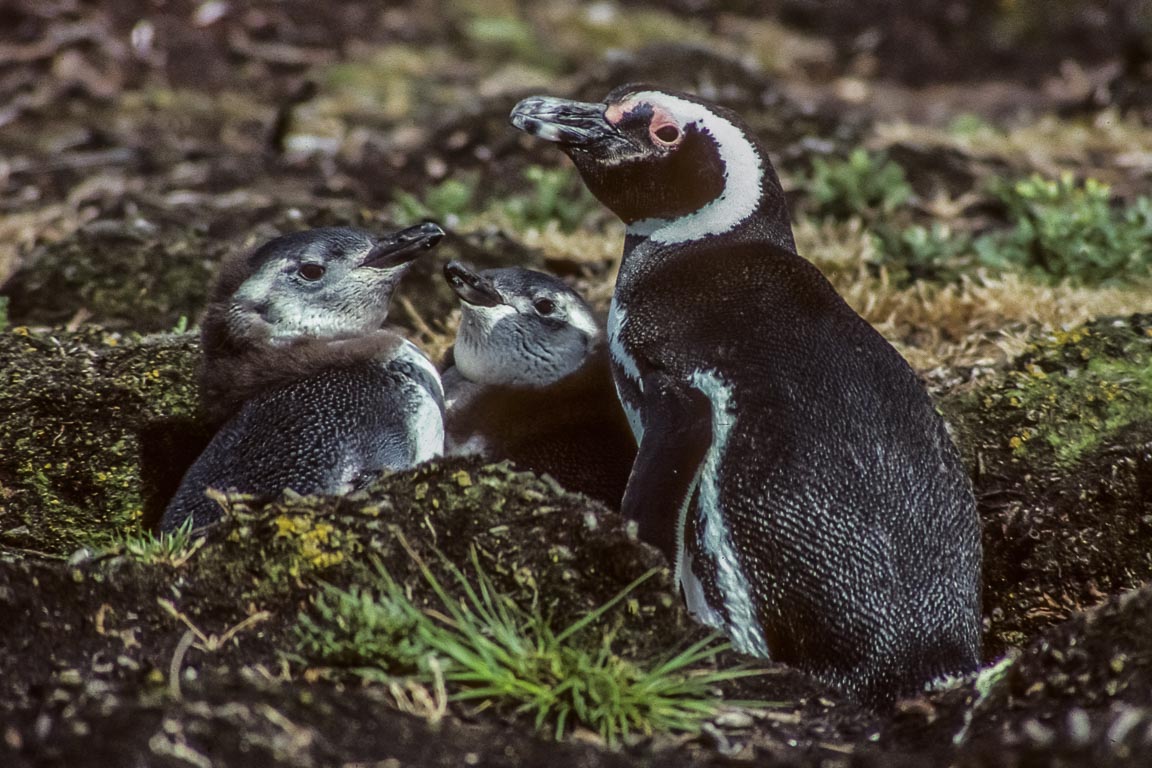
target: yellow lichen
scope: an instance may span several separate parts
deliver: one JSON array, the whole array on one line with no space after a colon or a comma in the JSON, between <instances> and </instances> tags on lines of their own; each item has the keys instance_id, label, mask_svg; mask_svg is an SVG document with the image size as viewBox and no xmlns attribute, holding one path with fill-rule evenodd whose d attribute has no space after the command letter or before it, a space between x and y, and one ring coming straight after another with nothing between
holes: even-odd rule
<instances>
[{"instance_id":1,"label":"yellow lichen","mask_svg":"<svg viewBox=\"0 0 1152 768\"><path fill-rule=\"evenodd\" d=\"M324 569L342 562L344 558L338 534L334 526L326 522L316 522L311 516L282 514L273 520L277 530L276 537L295 539L300 557L315 569ZM294 564L289 571L296 577L299 573L299 569Z\"/></svg>"}]
</instances>

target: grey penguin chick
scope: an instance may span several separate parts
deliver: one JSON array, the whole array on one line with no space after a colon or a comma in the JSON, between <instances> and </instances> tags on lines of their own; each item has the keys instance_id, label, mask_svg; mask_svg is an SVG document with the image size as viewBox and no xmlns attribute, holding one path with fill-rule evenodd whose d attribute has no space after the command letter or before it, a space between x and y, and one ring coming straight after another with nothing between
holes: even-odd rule
<instances>
[{"instance_id":1,"label":"grey penguin chick","mask_svg":"<svg viewBox=\"0 0 1152 768\"><path fill-rule=\"evenodd\" d=\"M796 252L783 191L764 148L735 113L696 98L643 85L613 89L602 104L543 97L525 99L511 112L513 126L559 145L574 162L588 188L627 224L624 252L607 325L616 387L640 445L622 512L639 522L640 537L659 546L671 559L691 612L703 623L725 630L738 650L796 666L878 708L942 675L966 673L979 666L981 532L969 481L941 418L912 368L880 334L847 305L818 270Z\"/></svg>"},{"instance_id":2,"label":"grey penguin chick","mask_svg":"<svg viewBox=\"0 0 1152 768\"><path fill-rule=\"evenodd\" d=\"M228 418L196 462L190 467L162 517L161 530L172 531L191 517L195 529L219 519L221 509L204 494L209 487L270 496L288 487L300 493L338 493L350 489L362 476L384 469L402 469L440 454L443 449L443 391L436 369L417 347L399 335L381 329L394 287L415 258L439 242L445 233L435 224L427 223L383 237L355 228L320 228L282 236L225 265L202 327L204 351L203 392Z\"/></svg>"},{"instance_id":3,"label":"grey penguin chick","mask_svg":"<svg viewBox=\"0 0 1152 768\"><path fill-rule=\"evenodd\" d=\"M600 500L618 510L636 452L635 441L615 394L603 331L585 300L556 276L521 268L490 269L478 273L455 260L444 267L445 278L461 299L462 314L453 351L453 365L443 373L446 404L446 452L458 454L478 454L490 460L512 459L519 467L550 475L567 488Z\"/></svg>"}]
</instances>

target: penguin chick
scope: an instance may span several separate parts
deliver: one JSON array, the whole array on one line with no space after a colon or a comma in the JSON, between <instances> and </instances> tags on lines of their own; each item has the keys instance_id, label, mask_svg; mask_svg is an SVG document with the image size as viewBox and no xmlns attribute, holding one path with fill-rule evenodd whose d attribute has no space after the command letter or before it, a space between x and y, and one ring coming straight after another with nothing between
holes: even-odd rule
<instances>
[{"instance_id":1,"label":"penguin chick","mask_svg":"<svg viewBox=\"0 0 1152 768\"><path fill-rule=\"evenodd\" d=\"M203 326L205 396L227 399L230 416L184 477L161 522L161 530L171 531L191 517L196 529L220 518L220 508L204 494L209 487L269 496L289 487L299 493L340 493L352 488L362 476L384 469L402 469L440 454L443 449L443 390L436 370L419 349L399 335L381 329L393 287L412 261L444 237L441 228L426 223L382 238L354 228L322 228L275 238L251 255L226 264Z\"/></svg>"},{"instance_id":2,"label":"penguin chick","mask_svg":"<svg viewBox=\"0 0 1152 768\"><path fill-rule=\"evenodd\" d=\"M427 222L380 237L361 229L349 227L319 228L288 234L271 240L250 254L224 262L202 322L201 402L206 416L220 424L253 395L327 367L331 356L344 357L352 347L344 345L328 346L328 341L353 338L381 328L388 314L392 292L413 261L443 237L443 229Z\"/></svg>"},{"instance_id":3,"label":"penguin chick","mask_svg":"<svg viewBox=\"0 0 1152 768\"><path fill-rule=\"evenodd\" d=\"M738 650L792 664L874 706L884 706L941 675L965 673L979 666L981 534L970 485L945 426L914 372L886 340L844 302L820 272L797 254L782 188L763 147L735 113L693 97L638 84L615 88L601 104L534 96L519 103L511 114L513 126L560 145L576 166L590 190L627 224L624 252L607 325L616 388L640 445L621 511L638 521L641 537L661 547L673 563L690 610L701 622L726 630Z\"/></svg>"},{"instance_id":4,"label":"penguin chick","mask_svg":"<svg viewBox=\"0 0 1152 768\"><path fill-rule=\"evenodd\" d=\"M543 273L520 268L492 269L477 273L455 260L444 267L445 278L461 299L461 319L453 352L454 365L444 373L446 407L446 451L458 454L477 453L490 460L510 459L524 468L551 475L567 488L589 495L618 510L635 454L635 442L614 392L604 336L587 303L561 280Z\"/></svg>"}]
</instances>

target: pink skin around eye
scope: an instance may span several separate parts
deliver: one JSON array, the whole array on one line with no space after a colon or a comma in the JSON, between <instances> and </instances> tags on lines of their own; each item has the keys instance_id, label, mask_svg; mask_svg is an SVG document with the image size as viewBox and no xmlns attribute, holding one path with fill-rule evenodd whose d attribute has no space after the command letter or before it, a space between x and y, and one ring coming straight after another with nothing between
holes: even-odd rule
<instances>
[{"instance_id":1,"label":"pink skin around eye","mask_svg":"<svg viewBox=\"0 0 1152 768\"><path fill-rule=\"evenodd\" d=\"M649 127L649 134L653 141L664 146L673 146L679 143L683 135L678 121L667 111L657 107L654 111ZM661 129L671 128L676 132L670 140L662 138L658 134Z\"/></svg>"},{"instance_id":2,"label":"pink skin around eye","mask_svg":"<svg viewBox=\"0 0 1152 768\"><path fill-rule=\"evenodd\" d=\"M653 114L649 127L649 134L654 142L664 146L673 146L679 142L682 134L678 121L666 110L658 106L652 105ZM611 125L617 125L627 114L644 104L630 99L609 106L605 111L605 118ZM666 141L657 137L657 131L666 127L673 127L676 131L676 138L670 141Z\"/></svg>"}]
</instances>

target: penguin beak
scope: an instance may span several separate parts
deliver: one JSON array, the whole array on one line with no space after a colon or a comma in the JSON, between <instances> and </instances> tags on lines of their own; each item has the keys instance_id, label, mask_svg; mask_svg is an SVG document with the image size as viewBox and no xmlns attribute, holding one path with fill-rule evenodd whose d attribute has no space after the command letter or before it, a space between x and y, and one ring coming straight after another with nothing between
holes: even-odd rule
<instances>
[{"instance_id":1,"label":"penguin beak","mask_svg":"<svg viewBox=\"0 0 1152 768\"><path fill-rule=\"evenodd\" d=\"M425 223L404 229L381 238L364 259L361 266L379 269L388 269L410 263L426 251L434 247L445 235L444 229L432 222Z\"/></svg>"},{"instance_id":2,"label":"penguin beak","mask_svg":"<svg viewBox=\"0 0 1152 768\"><path fill-rule=\"evenodd\" d=\"M605 104L580 102L544 96L533 96L520 101L510 113L510 123L518 129L542 139L574 147L587 146L618 135L616 129L605 119Z\"/></svg>"},{"instance_id":3,"label":"penguin beak","mask_svg":"<svg viewBox=\"0 0 1152 768\"><path fill-rule=\"evenodd\" d=\"M445 265L443 272L446 280L463 302L476 306L491 307L504 303L503 298L490 281L461 263L457 261L451 261Z\"/></svg>"}]
</instances>

